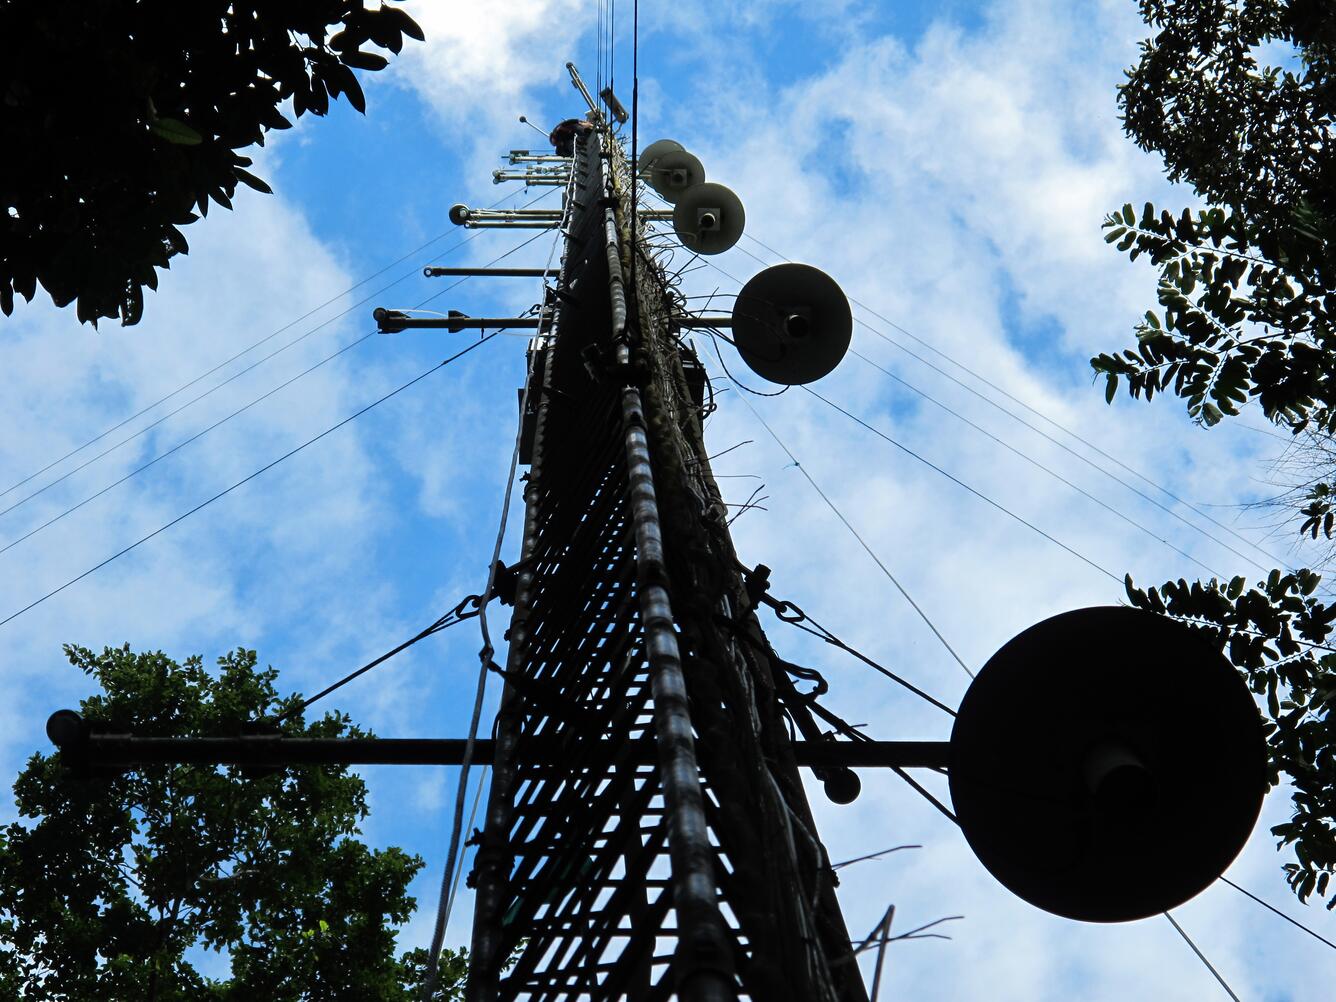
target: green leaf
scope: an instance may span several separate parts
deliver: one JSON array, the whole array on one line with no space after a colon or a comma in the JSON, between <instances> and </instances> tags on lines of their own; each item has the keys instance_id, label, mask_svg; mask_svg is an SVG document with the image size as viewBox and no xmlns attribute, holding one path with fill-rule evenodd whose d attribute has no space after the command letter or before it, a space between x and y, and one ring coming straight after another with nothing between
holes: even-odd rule
<instances>
[{"instance_id":1,"label":"green leaf","mask_svg":"<svg viewBox=\"0 0 1336 1002\"><path fill-rule=\"evenodd\" d=\"M1118 382L1119 378L1117 373L1108 373L1106 380L1106 384L1105 395L1106 403L1111 404L1115 397L1118 386Z\"/></svg>"},{"instance_id":2,"label":"green leaf","mask_svg":"<svg viewBox=\"0 0 1336 1002\"><path fill-rule=\"evenodd\" d=\"M1128 226L1134 226L1136 222L1136 217L1135 212L1131 203L1126 203L1122 210L1122 217Z\"/></svg>"},{"instance_id":3,"label":"green leaf","mask_svg":"<svg viewBox=\"0 0 1336 1002\"><path fill-rule=\"evenodd\" d=\"M422 29L414 19L401 8L385 8L399 28L400 32L418 41L425 41L425 36Z\"/></svg>"},{"instance_id":4,"label":"green leaf","mask_svg":"<svg viewBox=\"0 0 1336 1002\"><path fill-rule=\"evenodd\" d=\"M341 54L340 58L342 62L348 66L364 70L375 71L385 68L388 64L388 59L378 54L358 50Z\"/></svg>"},{"instance_id":5,"label":"green leaf","mask_svg":"<svg viewBox=\"0 0 1336 1002\"><path fill-rule=\"evenodd\" d=\"M268 194L273 194L272 189L265 181L245 170L239 167L235 167L234 172L238 179L253 189Z\"/></svg>"},{"instance_id":6,"label":"green leaf","mask_svg":"<svg viewBox=\"0 0 1336 1002\"><path fill-rule=\"evenodd\" d=\"M345 768L294 767L281 776L250 780L238 771L165 764L96 782L71 776L55 755L34 754L13 787L25 825L7 827L0 850L0 933L7 947L0 959L0 996L11 998L5 977L12 970L38 985L52 969L62 971L61 999L141 999L150 969L168 975L163 999L236 998L254 994L254 985L290 984L299 971L303 998L405 1000L405 973L395 952L395 927L405 922L414 908L406 889L422 862L394 848L374 850L356 838L366 811L366 785ZM236 650L220 659L216 670L197 656L178 662L159 652L137 654L126 648L65 648L70 661L98 685L79 708L85 719L114 730L169 737L238 733L245 722L273 716L293 700L278 697L273 669L257 669L254 651ZM308 725L295 717L283 725L289 737L365 737L335 713ZM232 954L232 974L203 991L194 958L202 947ZM183 918L165 935L144 895L180 904ZM321 955L339 959L330 965L317 962ZM107 962L93 962L95 948ZM53 997L45 989L31 997Z\"/></svg>"},{"instance_id":7,"label":"green leaf","mask_svg":"<svg viewBox=\"0 0 1336 1002\"><path fill-rule=\"evenodd\" d=\"M151 124L150 129L153 133L173 144L190 146L202 144L203 136L194 129L185 123L173 118L158 118Z\"/></svg>"}]
</instances>

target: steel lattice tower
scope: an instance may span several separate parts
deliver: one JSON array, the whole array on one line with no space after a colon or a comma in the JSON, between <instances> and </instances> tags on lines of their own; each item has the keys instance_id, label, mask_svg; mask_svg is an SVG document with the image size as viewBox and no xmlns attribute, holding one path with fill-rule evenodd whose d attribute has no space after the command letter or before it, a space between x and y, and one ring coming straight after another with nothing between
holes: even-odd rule
<instances>
[{"instance_id":1,"label":"steel lattice tower","mask_svg":"<svg viewBox=\"0 0 1336 1002\"><path fill-rule=\"evenodd\" d=\"M534 317L491 319L374 311L383 330L536 327L520 409L519 458L527 465L522 556L500 590L513 606L503 691L491 740L284 737L280 718L247 722L245 734L166 737L105 732L73 710L56 710L46 728L66 764L87 775L163 761L271 770L300 765L373 763L468 764L475 748L494 765L488 808L470 883L477 889L468 990L469 1002L520 999L867 1002L834 889L835 873L817 834L797 768L799 755L841 803L858 793L851 766L887 766L901 770L919 766L948 771L954 819L984 866L1025 901L1070 919L1114 923L1165 914L1211 885L1241 850L1259 818L1269 770L1265 732L1252 692L1217 644L1165 614L1123 606L1076 609L1036 623L1000 648L977 673L957 712L909 687L954 716L950 742L873 742L795 689L789 677L820 678L777 657L755 618L757 603L803 615L766 594L766 573L738 562L702 437L707 378L679 329L718 326L721 317L692 317L650 251L625 150L602 126L573 143L573 157L512 151L512 161L539 164L526 181L567 184L564 210L450 210L457 224L561 228L566 241L558 283ZM850 325L845 297L796 280L817 270L790 262L758 274L764 294L740 292L730 321L782 349L769 359L737 342L748 366L781 362L799 376L813 316L825 365L839 363ZM695 242L730 211L713 184L686 184L675 209L675 232ZM498 595L496 567L483 595L471 596L426 631L285 712L299 710ZM428 269L429 274L551 275L549 269ZM832 298L843 304L843 327L816 309ZM832 743L816 717L852 740ZM594 103L570 63L567 69L593 112ZM884 948L892 910L873 933Z\"/></svg>"},{"instance_id":2,"label":"steel lattice tower","mask_svg":"<svg viewBox=\"0 0 1336 1002\"><path fill-rule=\"evenodd\" d=\"M631 174L623 148L598 129L576 145L553 330L531 347L525 392L526 515L486 819L470 881L476 889L469 999L860 1000L867 999L834 892L834 878L799 777L780 700L792 688L757 622L701 436L703 368L671 328L667 279L631 226Z\"/></svg>"}]
</instances>

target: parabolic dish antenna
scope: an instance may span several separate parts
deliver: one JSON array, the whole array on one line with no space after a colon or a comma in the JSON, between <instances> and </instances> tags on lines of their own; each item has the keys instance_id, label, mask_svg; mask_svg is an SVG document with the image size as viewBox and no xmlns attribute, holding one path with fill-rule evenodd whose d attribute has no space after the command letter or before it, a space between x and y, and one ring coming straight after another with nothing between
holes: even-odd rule
<instances>
[{"instance_id":1,"label":"parabolic dish antenna","mask_svg":"<svg viewBox=\"0 0 1336 1002\"><path fill-rule=\"evenodd\" d=\"M705 171L700 161L693 154L681 149L667 151L657 157L652 164L648 164L641 170L646 182L667 201L674 204L685 190L705 181Z\"/></svg>"},{"instance_id":2,"label":"parabolic dish antenna","mask_svg":"<svg viewBox=\"0 0 1336 1002\"><path fill-rule=\"evenodd\" d=\"M678 198L673 213L674 231L684 247L698 254L709 255L721 253L734 245L742 235L745 223L745 212L742 202L735 193L725 186L715 183L702 183L686 189Z\"/></svg>"},{"instance_id":3,"label":"parabolic dish antenna","mask_svg":"<svg viewBox=\"0 0 1336 1002\"><path fill-rule=\"evenodd\" d=\"M671 139L664 139L653 142L639 152L637 166L638 170L643 175L644 170L653 165L656 159L666 153L685 150L681 144Z\"/></svg>"},{"instance_id":4,"label":"parabolic dish antenna","mask_svg":"<svg viewBox=\"0 0 1336 1002\"><path fill-rule=\"evenodd\" d=\"M805 264L787 263L766 268L749 280L738 295L733 310L733 339L745 363L758 375L774 383L792 385L809 383L826 375L837 366L848 350L852 332L852 318L848 300L834 279L818 269Z\"/></svg>"},{"instance_id":5,"label":"parabolic dish antenna","mask_svg":"<svg viewBox=\"0 0 1336 1002\"><path fill-rule=\"evenodd\" d=\"M1215 881L1243 847L1258 818L1266 785L1266 749L1261 717L1242 678L1226 658L1182 624L1150 612L1124 607L1094 607L1061 614L1031 627L1003 646L984 666L963 699L952 733L949 778L954 809L965 837L984 866L1008 889L1037 907L1068 918L1102 923L1151 917L1184 903Z\"/></svg>"}]
</instances>

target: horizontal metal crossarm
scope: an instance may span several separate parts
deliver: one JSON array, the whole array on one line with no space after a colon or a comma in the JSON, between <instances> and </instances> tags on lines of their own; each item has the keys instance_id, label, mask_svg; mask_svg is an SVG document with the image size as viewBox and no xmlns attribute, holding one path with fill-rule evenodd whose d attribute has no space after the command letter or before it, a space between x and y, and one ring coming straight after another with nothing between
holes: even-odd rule
<instances>
[{"instance_id":1,"label":"horizontal metal crossarm","mask_svg":"<svg viewBox=\"0 0 1336 1002\"><path fill-rule=\"evenodd\" d=\"M472 228L491 225L535 225L541 223L556 227L567 214L564 209L481 209L461 205L452 210L451 220L457 224ZM637 215L642 219L664 221L673 219L673 210L644 210Z\"/></svg>"},{"instance_id":2,"label":"horizontal metal crossarm","mask_svg":"<svg viewBox=\"0 0 1336 1002\"><path fill-rule=\"evenodd\" d=\"M425 277L479 276L486 277L555 277L559 275L559 269L543 268L501 268L428 266L422 270Z\"/></svg>"},{"instance_id":3,"label":"horizontal metal crossarm","mask_svg":"<svg viewBox=\"0 0 1336 1002\"><path fill-rule=\"evenodd\" d=\"M85 736L61 737L57 744L63 753L84 757L94 765L119 767L153 763L180 763L225 765L402 764L460 765L465 747L465 739L305 738L264 735L229 737L163 737L93 733ZM791 744L797 765L822 768L838 767L943 768L949 766L949 742L913 741L875 741L859 742L796 741ZM556 743L547 749L539 738L528 745L519 766L540 772L546 764L554 764L561 749ZM625 759L628 766L652 765L656 760L653 747L643 744L633 747ZM486 738L475 741L473 761L487 761L494 755L494 743ZM573 772L569 761L561 761L562 774ZM57 711L67 719L78 716L71 711Z\"/></svg>"},{"instance_id":4,"label":"horizontal metal crossarm","mask_svg":"<svg viewBox=\"0 0 1336 1002\"><path fill-rule=\"evenodd\" d=\"M530 170L519 170L513 171L497 170L493 171L493 183L500 184L515 181L523 182L528 186L550 186L554 187L565 186L569 183L569 177L566 171L556 171L544 168L538 168Z\"/></svg>"},{"instance_id":5,"label":"horizontal metal crossarm","mask_svg":"<svg viewBox=\"0 0 1336 1002\"><path fill-rule=\"evenodd\" d=\"M543 315L520 317L492 318L469 317L461 314L449 315L442 317L416 317L394 310L378 308L372 312L380 333L395 333L412 329L444 329L455 332L467 329L537 329L545 324L546 319Z\"/></svg>"},{"instance_id":6,"label":"horizontal metal crossarm","mask_svg":"<svg viewBox=\"0 0 1336 1002\"><path fill-rule=\"evenodd\" d=\"M397 329L447 329L451 330L497 328L536 329L542 325L543 317L502 317L484 318L470 317L424 318L405 317L388 321Z\"/></svg>"}]
</instances>

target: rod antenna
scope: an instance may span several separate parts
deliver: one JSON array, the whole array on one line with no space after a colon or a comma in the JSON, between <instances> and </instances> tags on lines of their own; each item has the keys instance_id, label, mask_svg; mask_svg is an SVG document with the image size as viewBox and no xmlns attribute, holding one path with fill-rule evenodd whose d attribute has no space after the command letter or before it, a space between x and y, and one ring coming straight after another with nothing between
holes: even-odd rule
<instances>
[{"instance_id":1,"label":"rod antenna","mask_svg":"<svg viewBox=\"0 0 1336 1002\"><path fill-rule=\"evenodd\" d=\"M547 139L548 133L543 131L541 128L533 124L526 116L522 114L518 117L520 122L528 125Z\"/></svg>"},{"instance_id":2,"label":"rod antenna","mask_svg":"<svg viewBox=\"0 0 1336 1002\"><path fill-rule=\"evenodd\" d=\"M596 117L589 119L593 121L601 121L604 117L587 88L573 62L567 62L566 67L570 75L573 84L583 97L590 112Z\"/></svg>"}]
</instances>

